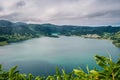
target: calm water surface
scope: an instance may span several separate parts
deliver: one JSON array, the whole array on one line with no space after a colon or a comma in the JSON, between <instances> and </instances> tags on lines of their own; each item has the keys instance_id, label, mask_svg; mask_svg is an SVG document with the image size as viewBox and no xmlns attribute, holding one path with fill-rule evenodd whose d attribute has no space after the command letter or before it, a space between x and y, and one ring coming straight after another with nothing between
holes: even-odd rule
<instances>
[{"instance_id":1,"label":"calm water surface","mask_svg":"<svg viewBox=\"0 0 120 80\"><path fill-rule=\"evenodd\" d=\"M72 71L73 68L77 68L80 67L84 69L84 71L87 64L91 69L96 66L97 67L98 67L95 62L94 57L96 54L106 56L108 56L108 53L110 53L114 61L116 61L120 54L120 48L115 47L111 42L111 41L106 40L92 39L86 39L79 37L74 37L76 36L70 37L61 36L60 38L56 38L44 37L33 39L18 43L14 43L9 45L0 47L0 64L4 64L3 65L7 71L10 67L16 65L20 66L17 68L19 69L21 73L32 73L35 75L44 75L53 74L55 71L56 66L57 66L64 69L68 72Z\"/></svg>"}]
</instances>

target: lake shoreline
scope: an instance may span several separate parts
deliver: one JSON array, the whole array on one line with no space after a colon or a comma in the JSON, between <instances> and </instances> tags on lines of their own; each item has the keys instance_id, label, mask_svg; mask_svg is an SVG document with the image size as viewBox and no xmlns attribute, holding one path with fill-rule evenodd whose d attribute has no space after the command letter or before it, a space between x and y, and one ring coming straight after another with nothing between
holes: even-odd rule
<instances>
[{"instance_id":1,"label":"lake shoreline","mask_svg":"<svg viewBox=\"0 0 120 80\"><path fill-rule=\"evenodd\" d=\"M100 37L99 38L95 37L87 37L84 35L79 36L75 35L65 36L67 35L62 35L58 36L57 37L55 36L43 36L31 38L27 39L21 40L16 41L8 42L7 41L3 43L1 42L0 41L0 46L4 46L9 45L12 43L16 43L25 41L36 38L46 37L55 38L59 38L60 36L73 37L73 36L80 37L86 39L95 39L104 40L108 40L112 42L114 40L108 39L107 39Z\"/></svg>"}]
</instances>

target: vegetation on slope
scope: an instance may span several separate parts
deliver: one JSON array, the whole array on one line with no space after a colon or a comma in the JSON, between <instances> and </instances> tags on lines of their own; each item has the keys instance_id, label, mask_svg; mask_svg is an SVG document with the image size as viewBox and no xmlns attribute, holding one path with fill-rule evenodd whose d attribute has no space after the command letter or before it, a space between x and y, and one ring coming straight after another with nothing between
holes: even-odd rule
<instances>
[{"instance_id":1,"label":"vegetation on slope","mask_svg":"<svg viewBox=\"0 0 120 80\"><path fill-rule=\"evenodd\" d=\"M89 38L89 35L93 37L91 38L96 38L97 35L99 39L100 38L109 38L113 36L113 38L110 38L112 39L116 39L114 38L117 35L119 34L115 32L117 32L120 31L120 27L104 26L95 27L83 26L78 26L66 25L58 26L60 25L46 24L28 24L20 22L14 23L13 23L9 21L4 20L0 20L0 46L3 45L5 45L12 42L16 42L25 40L36 37L45 36L53 37L52 34L55 33L59 33L59 35L71 36L72 35L80 36L84 35L88 35ZM112 42L115 43L116 46L116 41L114 41ZM117 37L117 42L119 42L118 38ZM117 43L118 47L120 44ZM114 34L116 35L114 36L115 35Z\"/></svg>"},{"instance_id":2,"label":"vegetation on slope","mask_svg":"<svg viewBox=\"0 0 120 80\"><path fill-rule=\"evenodd\" d=\"M115 35L110 38L114 41L112 43L116 45L118 47L120 47L120 31L116 33L115 34Z\"/></svg>"},{"instance_id":3,"label":"vegetation on slope","mask_svg":"<svg viewBox=\"0 0 120 80\"><path fill-rule=\"evenodd\" d=\"M95 58L97 62L97 63L102 69L103 70L92 69L94 70L89 70L88 65L86 68L88 72L86 73L81 69L72 69L74 70L70 73L66 73L65 70L60 71L57 67L56 69L56 73L53 75L49 75L48 77L42 76L33 76L30 72L27 76L27 74L21 74L17 69L16 71L17 66L16 66L12 68L8 71L3 71L2 69L2 65L0 65L0 80L120 80L120 60L119 58L117 62L113 62L111 58L103 57L105 56L100 56L96 55Z\"/></svg>"}]
</instances>

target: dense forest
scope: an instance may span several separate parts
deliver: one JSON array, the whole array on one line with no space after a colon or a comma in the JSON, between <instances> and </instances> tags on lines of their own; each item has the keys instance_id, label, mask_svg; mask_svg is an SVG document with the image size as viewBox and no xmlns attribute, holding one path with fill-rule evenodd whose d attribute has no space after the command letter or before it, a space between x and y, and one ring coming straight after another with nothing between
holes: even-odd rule
<instances>
[{"instance_id":1,"label":"dense forest","mask_svg":"<svg viewBox=\"0 0 120 80\"><path fill-rule=\"evenodd\" d=\"M87 26L80 26L66 25L62 25L46 24L29 24L21 22L17 22L15 23L5 20L0 20L0 45L5 45L12 42L16 42L26 40L32 38L43 36L46 36L53 37L52 34L55 33L59 35L63 35L68 36L74 35L79 36L86 35L90 34L91 35L95 34L101 37L101 38L108 39L108 38L114 41L112 42L117 46L119 46L120 45L119 41L120 43L120 26L115 27L113 26L96 26L98 27L89 26L91 27Z\"/></svg>"}]
</instances>

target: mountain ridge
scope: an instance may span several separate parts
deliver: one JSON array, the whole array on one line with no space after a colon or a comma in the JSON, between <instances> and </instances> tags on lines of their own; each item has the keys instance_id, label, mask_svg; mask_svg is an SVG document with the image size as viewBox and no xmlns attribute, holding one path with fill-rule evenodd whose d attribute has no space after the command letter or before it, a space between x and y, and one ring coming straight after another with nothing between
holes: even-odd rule
<instances>
[{"instance_id":1,"label":"mountain ridge","mask_svg":"<svg viewBox=\"0 0 120 80\"><path fill-rule=\"evenodd\" d=\"M57 25L46 23L48 24L29 24L22 22L17 22L15 23L10 21L4 20L0 20L0 41L6 41L8 43L14 42L21 41L36 37L45 36L50 36L48 37L54 36L51 34L56 33L60 35L70 36L73 35L79 36L84 35L91 34L91 35L95 34L100 36L104 36L105 33L111 34L112 35L118 32L119 30L120 32L120 26L116 27L110 26L105 26L95 27L85 26L87 27L83 26L79 26L67 25Z\"/></svg>"}]
</instances>

